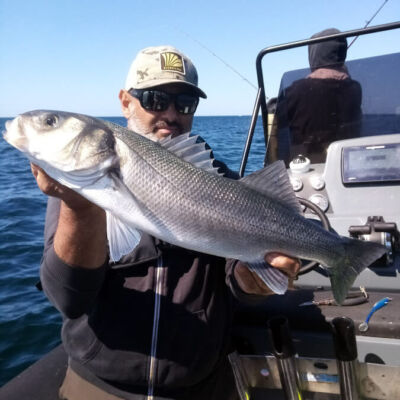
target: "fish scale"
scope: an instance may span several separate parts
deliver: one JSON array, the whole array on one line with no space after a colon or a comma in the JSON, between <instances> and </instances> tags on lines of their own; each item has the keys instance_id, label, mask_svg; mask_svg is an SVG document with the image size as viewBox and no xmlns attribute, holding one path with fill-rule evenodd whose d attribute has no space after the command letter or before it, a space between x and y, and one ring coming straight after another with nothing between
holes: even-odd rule
<instances>
[{"instance_id":1,"label":"fish scale","mask_svg":"<svg viewBox=\"0 0 400 400\"><path fill-rule=\"evenodd\" d=\"M153 210L160 210L163 204L167 204L162 219L166 226L165 241L174 242L176 237L199 242L204 234L204 244L200 243L194 245L198 251L231 258L240 258L244 261L253 262L261 259L267 251L279 250L289 255L312 258L324 264L333 257L343 254L338 238L330 234L276 202L263 196L254 190L238 183L198 169L178 158L174 154L166 152L161 146L155 146L140 135L136 137L117 127L115 137L123 141L134 152L139 154L149 168L155 168L165 183L161 191L150 190L154 186L150 177L143 179L143 201ZM319 240L318 250L315 246L308 246L298 240L301 232L313 233ZM276 229L271 222L276 220ZM131 170L127 175L135 176ZM279 219L274 218L274 214L279 215ZM312 224L306 229L305 224ZM237 232L243 233L238 238ZM281 227L292 227L285 230ZM187 183L182 186L183 179ZM275 211L280 207L279 214ZM247 247L248 251L242 251ZM277 236L277 232L282 234ZM261 243L260 238L264 239Z\"/></svg>"},{"instance_id":2,"label":"fish scale","mask_svg":"<svg viewBox=\"0 0 400 400\"><path fill-rule=\"evenodd\" d=\"M335 300L340 304L359 273L386 252L385 248L378 244L339 236L300 215L298 203L292 190L283 162L277 162L236 182L213 173L208 152L186 135L156 143L123 127L78 114L41 110L22 114L7 125L6 140L27 155L29 159L43 168L51 177L68 186L107 211L107 231L111 258L115 260L132 250L140 238L140 231L144 231L167 242L189 249L246 262L276 293L283 293L287 287L287 277L264 262L266 252L277 252L304 259L316 261L325 266L329 273ZM199 168L168 150L168 146L188 155L187 161L197 156Z\"/></svg>"}]
</instances>

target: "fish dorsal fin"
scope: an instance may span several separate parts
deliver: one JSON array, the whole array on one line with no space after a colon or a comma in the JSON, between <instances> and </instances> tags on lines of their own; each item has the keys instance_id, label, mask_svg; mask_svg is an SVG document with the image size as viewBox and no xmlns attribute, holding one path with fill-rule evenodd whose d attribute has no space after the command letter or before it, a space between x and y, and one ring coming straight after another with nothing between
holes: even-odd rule
<instances>
[{"instance_id":1,"label":"fish dorsal fin","mask_svg":"<svg viewBox=\"0 0 400 400\"><path fill-rule=\"evenodd\" d=\"M111 261L117 262L124 255L128 254L136 247L139 242L141 237L141 233L136 229L124 223L111 213L106 210L107 226L107 235L109 248L109 252Z\"/></svg>"},{"instance_id":2,"label":"fish dorsal fin","mask_svg":"<svg viewBox=\"0 0 400 400\"><path fill-rule=\"evenodd\" d=\"M190 147L196 144L197 138L197 136L190 136L190 132L189 132L182 134L175 137L168 136L168 137L162 139L158 142L161 146L170 151L175 153L181 149L188 147Z\"/></svg>"},{"instance_id":3,"label":"fish dorsal fin","mask_svg":"<svg viewBox=\"0 0 400 400\"><path fill-rule=\"evenodd\" d=\"M190 133L184 133L173 138L169 137L163 139L159 141L159 144L166 149L173 153L180 158L194 165L194 166L215 174L219 174L217 168L213 166L214 157L213 158L211 149L207 148L206 142L202 141L197 135L191 137Z\"/></svg>"},{"instance_id":4,"label":"fish dorsal fin","mask_svg":"<svg viewBox=\"0 0 400 400\"><path fill-rule=\"evenodd\" d=\"M298 212L301 212L301 206L293 190L285 165L283 161L277 161L264 168L242 178L241 178L240 182L258 191L259 192L277 200L284 204L288 207Z\"/></svg>"}]
</instances>

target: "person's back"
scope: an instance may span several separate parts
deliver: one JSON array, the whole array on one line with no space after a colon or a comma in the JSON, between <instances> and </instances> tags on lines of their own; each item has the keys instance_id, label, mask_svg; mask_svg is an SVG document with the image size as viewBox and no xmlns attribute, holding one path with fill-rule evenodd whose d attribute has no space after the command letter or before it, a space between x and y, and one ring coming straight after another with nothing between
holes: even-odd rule
<instances>
[{"instance_id":1,"label":"person's back","mask_svg":"<svg viewBox=\"0 0 400 400\"><path fill-rule=\"evenodd\" d=\"M362 92L360 84L351 78L344 64L347 53L347 42L345 38L338 38L308 46L311 73L305 78L295 81L292 85L282 90L279 96L278 105L279 130L289 129L290 145L290 159L299 154L305 154L313 163L325 161L327 147L334 141L358 136L360 129ZM337 29L327 29L312 36L312 38L339 33Z\"/></svg>"},{"instance_id":2,"label":"person's back","mask_svg":"<svg viewBox=\"0 0 400 400\"><path fill-rule=\"evenodd\" d=\"M358 82L351 79L340 80L329 78L327 79L305 79L294 82L287 90L286 94L287 100L287 113L291 135L291 155L304 154L314 162L325 162L325 151L331 142L358 136L361 117L360 107L361 99L361 88Z\"/></svg>"}]
</instances>

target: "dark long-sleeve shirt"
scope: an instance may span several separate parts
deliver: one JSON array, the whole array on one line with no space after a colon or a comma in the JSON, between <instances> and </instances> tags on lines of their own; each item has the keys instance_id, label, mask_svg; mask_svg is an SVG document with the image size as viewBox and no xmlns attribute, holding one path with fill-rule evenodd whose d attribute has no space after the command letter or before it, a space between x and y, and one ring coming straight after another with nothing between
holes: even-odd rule
<instances>
[{"instance_id":1,"label":"dark long-sleeve shirt","mask_svg":"<svg viewBox=\"0 0 400 400\"><path fill-rule=\"evenodd\" d=\"M232 375L226 372L227 362L226 357L230 344L230 333L233 311L233 295L242 300L257 298L242 293L233 276L235 261L191 251L171 245L144 233L137 248L116 263L108 263L95 270L68 266L54 252L53 240L58 220L60 200L49 198L45 232L45 248L41 268L41 279L44 290L50 300L63 316L62 339L73 369L86 379L117 395L123 389L125 398L144 399L151 385L159 398L205 399L222 398L221 393L234 389ZM215 384L223 371L224 388Z\"/></svg>"},{"instance_id":2,"label":"dark long-sleeve shirt","mask_svg":"<svg viewBox=\"0 0 400 400\"><path fill-rule=\"evenodd\" d=\"M351 138L359 136L361 123L361 99L362 93L360 84L356 81L349 78L340 80L336 79L321 79L307 78L295 81L292 85L285 89L280 96L278 106L279 136L282 129L289 129L290 145L290 159L299 154L304 154L313 162L325 162L327 146L334 141Z\"/></svg>"}]
</instances>

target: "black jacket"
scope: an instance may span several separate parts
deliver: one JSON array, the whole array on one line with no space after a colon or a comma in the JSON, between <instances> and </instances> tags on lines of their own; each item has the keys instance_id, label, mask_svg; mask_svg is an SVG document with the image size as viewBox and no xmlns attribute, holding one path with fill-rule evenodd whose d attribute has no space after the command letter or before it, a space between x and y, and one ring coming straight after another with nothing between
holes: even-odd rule
<instances>
[{"instance_id":1,"label":"black jacket","mask_svg":"<svg viewBox=\"0 0 400 400\"><path fill-rule=\"evenodd\" d=\"M117 395L123 390L124 398L144 399L148 391L150 370L154 372L154 393L161 398L186 399L224 398L228 392L234 390L232 374L226 372L233 307L233 294L240 299L252 299L239 289L233 277L234 261L199 253L174 246L144 234L139 244L132 253L124 257L117 263L109 263L96 270L68 266L54 254L53 239L57 224L60 201L50 197L48 204L45 233L45 248L41 266L41 281L46 295L63 316L62 341L70 359L70 366L81 376ZM224 375L223 398L220 394L211 394L217 385L215 380Z\"/></svg>"},{"instance_id":2,"label":"black jacket","mask_svg":"<svg viewBox=\"0 0 400 400\"><path fill-rule=\"evenodd\" d=\"M298 154L304 154L314 163L325 162L326 150L330 143L337 140L342 140L359 136L361 127L361 99L362 93L360 84L356 81L349 78L341 80L333 79L317 79L307 78L296 81L281 93L278 103L279 136L282 129L289 128L290 132L291 151L290 160Z\"/></svg>"}]
</instances>

